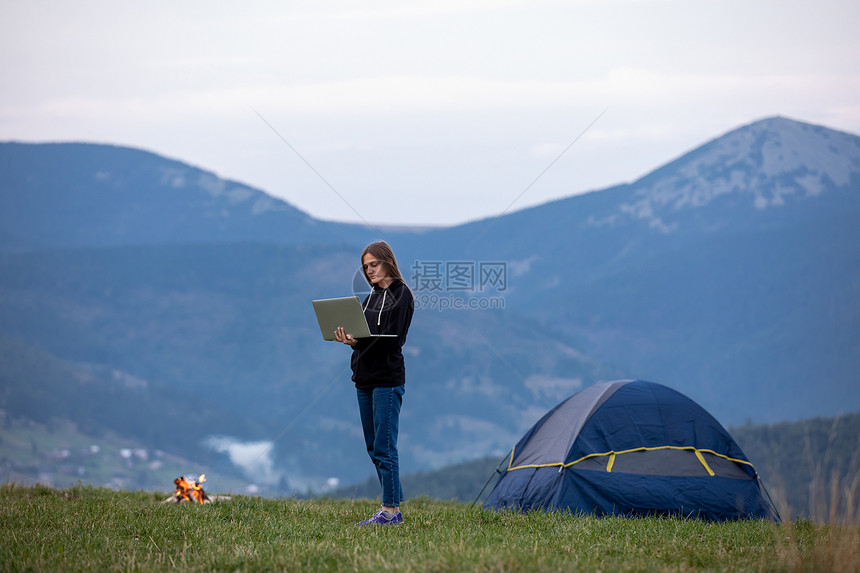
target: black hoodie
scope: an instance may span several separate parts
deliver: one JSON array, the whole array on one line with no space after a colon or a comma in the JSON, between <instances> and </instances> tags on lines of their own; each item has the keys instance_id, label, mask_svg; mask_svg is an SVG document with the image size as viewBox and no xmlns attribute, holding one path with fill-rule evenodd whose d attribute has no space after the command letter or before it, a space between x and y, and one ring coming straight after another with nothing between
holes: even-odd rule
<instances>
[{"instance_id":1,"label":"black hoodie","mask_svg":"<svg viewBox=\"0 0 860 573\"><path fill-rule=\"evenodd\" d=\"M361 338L354 347L351 360L352 378L358 388L391 387L405 384L405 368L402 350L414 311L414 298L409 288L401 280L396 279L385 289L374 285L373 290L363 302L364 314L372 334L397 334L397 338Z\"/></svg>"}]
</instances>

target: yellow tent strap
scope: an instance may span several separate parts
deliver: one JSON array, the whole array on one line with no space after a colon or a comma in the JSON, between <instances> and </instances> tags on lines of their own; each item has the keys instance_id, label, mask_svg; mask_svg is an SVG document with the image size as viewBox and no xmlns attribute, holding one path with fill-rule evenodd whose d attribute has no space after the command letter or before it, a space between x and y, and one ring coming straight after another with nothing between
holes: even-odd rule
<instances>
[{"instance_id":1,"label":"yellow tent strap","mask_svg":"<svg viewBox=\"0 0 860 573\"><path fill-rule=\"evenodd\" d=\"M662 450L668 449L673 450L682 450L693 451L699 460L711 476L715 475L702 456L702 452L707 453L728 460L753 467L753 465L748 461L730 457L707 449L700 450L691 446L659 446L657 447L647 447L637 448L615 452L611 451L589 454L582 457L572 462L564 463L559 462L544 464L527 464L514 467L513 463L515 455L514 451L512 450L508 467L508 471L520 469L559 466L567 468L590 458L604 456L612 456L635 452ZM610 471L615 460L611 458L607 466L607 471Z\"/></svg>"},{"instance_id":2,"label":"yellow tent strap","mask_svg":"<svg viewBox=\"0 0 860 573\"><path fill-rule=\"evenodd\" d=\"M711 454L721 458L752 467L751 463L747 461L734 458L706 449L700 449L690 446L660 446L656 447L648 447L636 448L620 451L611 451L595 453L586 455L572 462L562 464L567 468L590 458L614 454L618 455L635 452L663 450L680 450L693 451L704 462L700 452ZM509 469L519 469L519 467L538 467L560 465L557 463L552 464L534 465L514 467Z\"/></svg>"},{"instance_id":3,"label":"yellow tent strap","mask_svg":"<svg viewBox=\"0 0 860 573\"><path fill-rule=\"evenodd\" d=\"M608 473L612 471L612 467L613 467L616 455L614 452L610 454L606 469Z\"/></svg>"},{"instance_id":4,"label":"yellow tent strap","mask_svg":"<svg viewBox=\"0 0 860 573\"><path fill-rule=\"evenodd\" d=\"M698 459L709 474L712 478L715 474L712 470L708 465L701 453L698 449L695 449L695 454Z\"/></svg>"}]
</instances>

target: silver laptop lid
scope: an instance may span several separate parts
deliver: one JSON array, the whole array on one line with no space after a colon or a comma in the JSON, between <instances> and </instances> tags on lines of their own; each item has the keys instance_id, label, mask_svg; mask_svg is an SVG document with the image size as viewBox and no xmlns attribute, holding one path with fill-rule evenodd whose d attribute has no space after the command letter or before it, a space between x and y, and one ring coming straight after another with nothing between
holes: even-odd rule
<instances>
[{"instance_id":1,"label":"silver laptop lid","mask_svg":"<svg viewBox=\"0 0 860 573\"><path fill-rule=\"evenodd\" d=\"M356 338L381 337L396 337L396 334L384 335L375 335L371 333L366 321L358 296L338 298L317 300L312 301L314 309L324 340L331 341L335 340L335 330L339 327L343 327L346 332Z\"/></svg>"}]
</instances>

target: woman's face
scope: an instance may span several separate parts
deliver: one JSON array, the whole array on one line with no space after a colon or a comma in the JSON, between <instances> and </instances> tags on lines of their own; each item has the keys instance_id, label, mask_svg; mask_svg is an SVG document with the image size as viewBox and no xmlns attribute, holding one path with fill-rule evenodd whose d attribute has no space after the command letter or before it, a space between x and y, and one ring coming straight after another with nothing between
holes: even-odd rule
<instances>
[{"instance_id":1,"label":"woman's face","mask_svg":"<svg viewBox=\"0 0 860 573\"><path fill-rule=\"evenodd\" d=\"M369 253L366 253L362 258L362 266L366 276L372 284L385 288L389 285L391 281L387 274L387 265L382 261L377 260L376 257Z\"/></svg>"}]
</instances>

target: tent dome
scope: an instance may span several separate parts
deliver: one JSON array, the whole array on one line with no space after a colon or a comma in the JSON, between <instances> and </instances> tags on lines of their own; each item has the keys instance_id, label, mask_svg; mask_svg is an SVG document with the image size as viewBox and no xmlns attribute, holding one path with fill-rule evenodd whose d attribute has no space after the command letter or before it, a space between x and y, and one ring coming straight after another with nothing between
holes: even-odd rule
<instances>
[{"instance_id":1,"label":"tent dome","mask_svg":"<svg viewBox=\"0 0 860 573\"><path fill-rule=\"evenodd\" d=\"M684 395L663 385L639 380L623 380L596 384L573 395L548 412L526 433L513 449L506 469L484 504L485 509L511 508L526 511L537 509L570 511L600 515L679 515L716 520L759 518L778 519L774 508L763 498L757 474L752 464L729 434L706 410Z\"/></svg>"}]
</instances>

